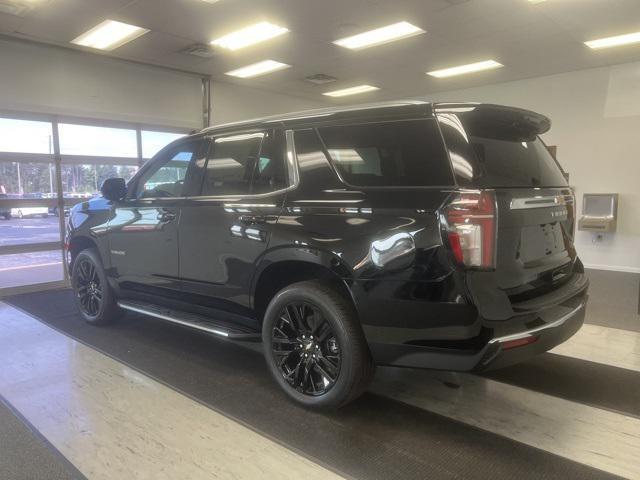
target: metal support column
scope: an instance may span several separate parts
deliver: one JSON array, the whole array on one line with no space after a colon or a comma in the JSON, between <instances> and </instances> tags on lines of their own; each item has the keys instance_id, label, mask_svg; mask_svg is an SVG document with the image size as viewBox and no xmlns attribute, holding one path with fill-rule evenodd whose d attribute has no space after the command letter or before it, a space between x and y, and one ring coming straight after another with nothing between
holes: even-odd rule
<instances>
[{"instance_id":1,"label":"metal support column","mask_svg":"<svg viewBox=\"0 0 640 480\"><path fill-rule=\"evenodd\" d=\"M136 130L137 155L137 159L138 167L142 166L144 162L143 156L142 141L142 129L140 125L137 125Z\"/></svg>"},{"instance_id":2,"label":"metal support column","mask_svg":"<svg viewBox=\"0 0 640 480\"><path fill-rule=\"evenodd\" d=\"M57 206L60 234L60 240L64 279L65 283L69 281L69 274L66 267L66 251L65 244L66 232L65 215L64 192L62 178L62 161L60 149L59 132L59 128L58 118L54 117L52 124L52 132L53 148L55 167L55 182L57 194Z\"/></svg>"}]
</instances>

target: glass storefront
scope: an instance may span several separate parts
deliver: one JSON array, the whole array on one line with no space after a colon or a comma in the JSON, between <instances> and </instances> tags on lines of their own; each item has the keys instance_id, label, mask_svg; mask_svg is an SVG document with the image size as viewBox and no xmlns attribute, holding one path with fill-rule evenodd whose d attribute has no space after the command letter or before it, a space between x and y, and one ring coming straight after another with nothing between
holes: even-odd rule
<instances>
[{"instance_id":1,"label":"glass storefront","mask_svg":"<svg viewBox=\"0 0 640 480\"><path fill-rule=\"evenodd\" d=\"M51 120L12 118L0 117L0 296L4 289L46 283L65 281L61 249L63 234L59 215L66 215L74 204L99 195L100 187L106 178L121 177L128 181L137 171L140 165L168 143L187 133L160 131L135 126L119 128L99 125L101 121L95 120L96 125L87 124L86 119L76 124L71 121L58 124ZM60 212L58 206L60 196L64 201L64 211ZM59 152L56 151L54 138L59 138ZM138 134L142 142L138 146ZM62 188L58 192L59 181Z\"/></svg>"}]
</instances>

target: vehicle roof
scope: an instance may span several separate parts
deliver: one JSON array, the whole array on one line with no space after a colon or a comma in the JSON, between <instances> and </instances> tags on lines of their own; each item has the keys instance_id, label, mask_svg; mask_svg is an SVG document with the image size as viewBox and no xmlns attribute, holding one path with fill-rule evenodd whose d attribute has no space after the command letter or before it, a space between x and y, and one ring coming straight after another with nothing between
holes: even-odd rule
<instances>
[{"instance_id":1,"label":"vehicle roof","mask_svg":"<svg viewBox=\"0 0 640 480\"><path fill-rule=\"evenodd\" d=\"M365 116L381 117L403 115L412 111L421 115L432 115L432 103L418 100L400 100L395 101L371 103L348 106L338 106L279 114L217 125L203 129L201 133L209 133L232 130L254 126L277 123L288 125L324 122L339 119L359 118Z\"/></svg>"},{"instance_id":2,"label":"vehicle roof","mask_svg":"<svg viewBox=\"0 0 640 480\"><path fill-rule=\"evenodd\" d=\"M339 106L280 114L222 124L203 129L199 134L207 134L227 132L253 128L262 128L269 124L278 124L285 127L298 127L329 123L337 121L354 120L365 118L386 119L411 116L418 117L430 117L435 112L463 112L476 109L506 112L512 115L525 116L530 120L535 119L536 123L544 124L547 128L540 128L540 134L547 130L550 126L550 120L546 117L535 112L518 108L484 103L470 102L440 102L436 103L418 100L400 100L345 106Z\"/></svg>"}]
</instances>

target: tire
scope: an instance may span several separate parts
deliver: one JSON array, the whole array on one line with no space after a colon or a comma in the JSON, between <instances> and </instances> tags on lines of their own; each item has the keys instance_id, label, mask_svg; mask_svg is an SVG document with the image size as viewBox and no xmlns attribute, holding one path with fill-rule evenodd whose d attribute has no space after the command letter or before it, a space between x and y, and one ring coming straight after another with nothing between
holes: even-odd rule
<instances>
[{"instance_id":1,"label":"tire","mask_svg":"<svg viewBox=\"0 0 640 480\"><path fill-rule=\"evenodd\" d=\"M74 260L72 271L72 284L75 302L82 317L87 323L95 325L105 325L119 318L122 314L122 310L117 305L117 301L113 291L109 284L99 255L95 249L91 248L81 251Z\"/></svg>"},{"instance_id":2,"label":"tire","mask_svg":"<svg viewBox=\"0 0 640 480\"><path fill-rule=\"evenodd\" d=\"M289 397L298 403L308 407L320 409L336 409L354 400L364 392L373 377L375 368L353 304L331 284L315 280L296 283L288 286L275 295L266 310L262 332L265 358L270 371L276 381ZM303 326L297 330L293 327L296 323Z\"/></svg>"}]
</instances>

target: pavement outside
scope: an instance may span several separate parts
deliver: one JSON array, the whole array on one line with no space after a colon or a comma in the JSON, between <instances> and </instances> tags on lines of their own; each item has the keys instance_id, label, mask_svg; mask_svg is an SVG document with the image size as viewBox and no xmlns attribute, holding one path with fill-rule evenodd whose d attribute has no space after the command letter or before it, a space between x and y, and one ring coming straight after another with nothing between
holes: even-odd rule
<instances>
[{"instance_id":1,"label":"pavement outside","mask_svg":"<svg viewBox=\"0 0 640 480\"><path fill-rule=\"evenodd\" d=\"M63 280L62 255L58 249L53 251L38 252L4 255L0 255L0 288L10 287ZM59 224L59 218L51 215L47 218L31 218L0 220L0 246L17 245L22 245L35 243L60 241Z\"/></svg>"}]
</instances>

